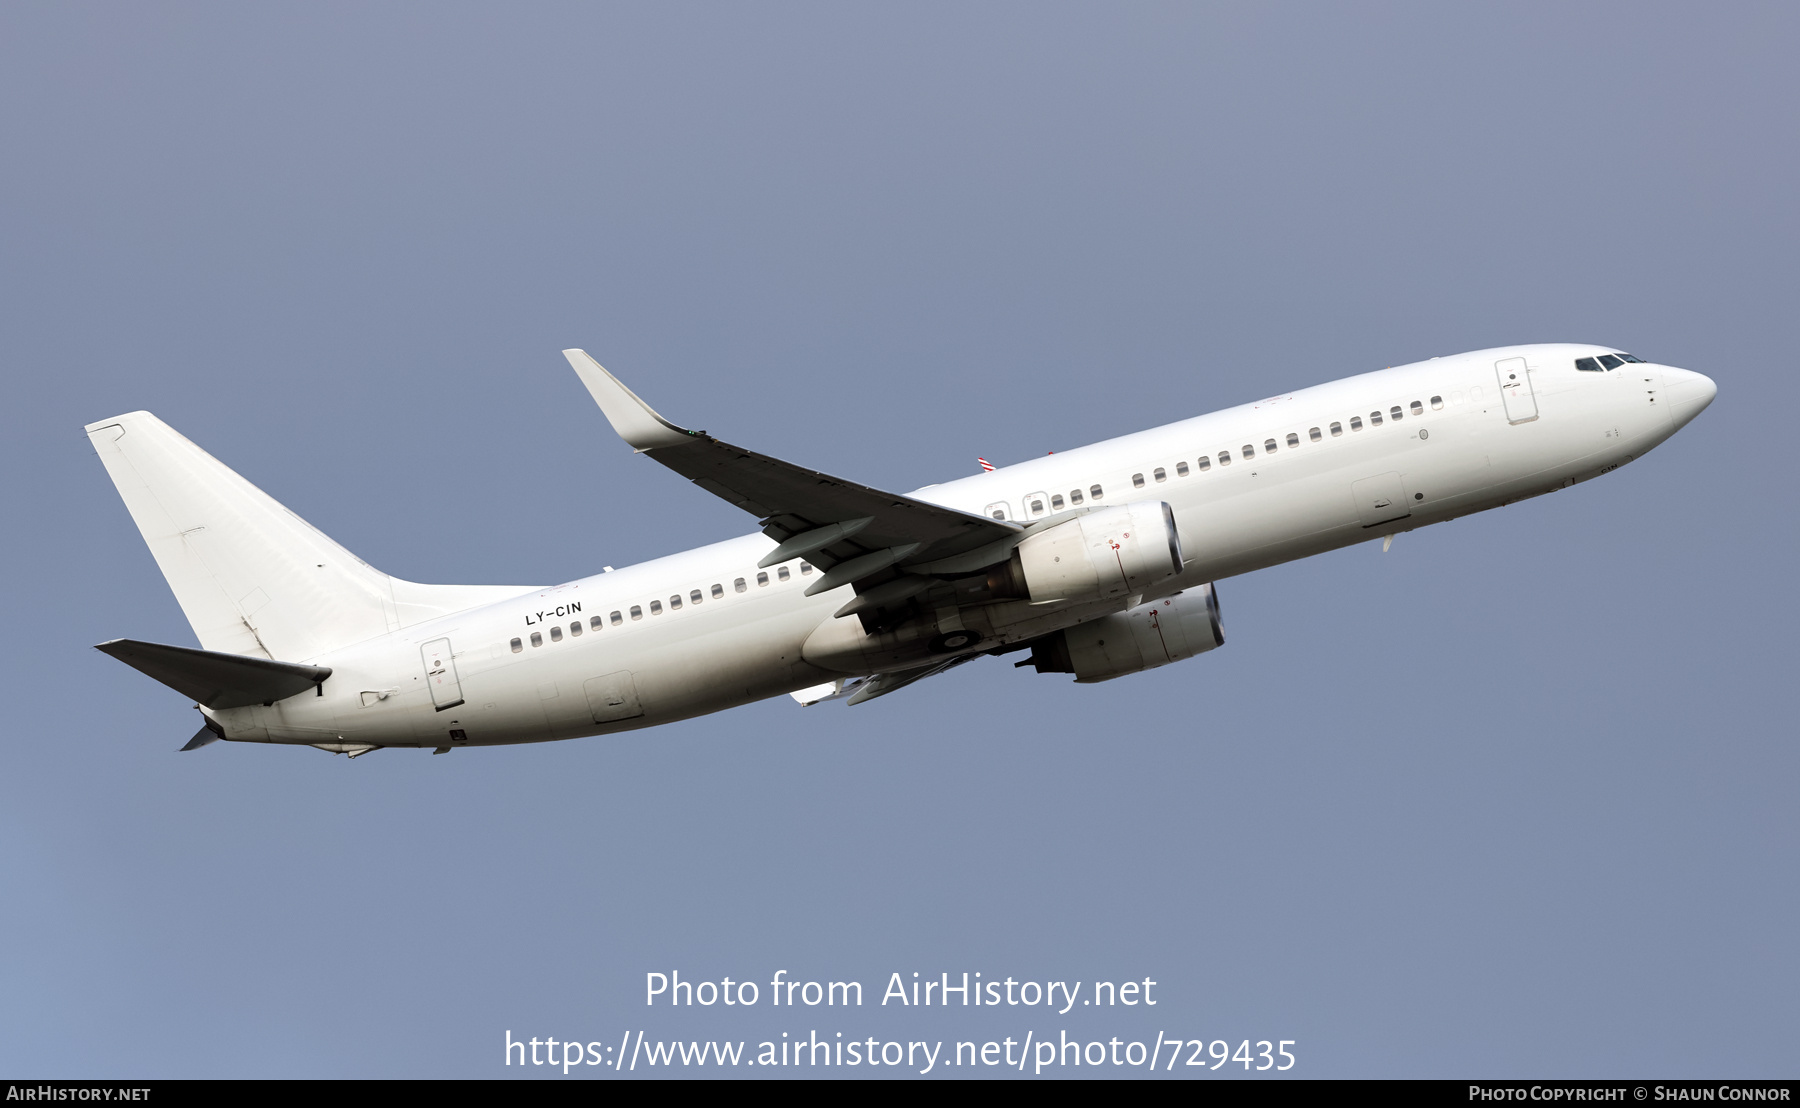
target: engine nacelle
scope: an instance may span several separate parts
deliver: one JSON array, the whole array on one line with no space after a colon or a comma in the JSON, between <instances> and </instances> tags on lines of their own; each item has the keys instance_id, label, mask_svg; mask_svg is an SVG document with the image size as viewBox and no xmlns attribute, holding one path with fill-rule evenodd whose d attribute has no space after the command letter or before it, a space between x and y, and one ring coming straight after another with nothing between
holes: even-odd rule
<instances>
[{"instance_id":1,"label":"engine nacelle","mask_svg":"<svg viewBox=\"0 0 1800 1108\"><path fill-rule=\"evenodd\" d=\"M1184 562L1172 510L1165 502L1140 502L1089 512L1031 535L1018 545L1010 561L990 575L990 587L995 594L1022 597L1036 603L1065 600L1092 601L1145 593L1181 572Z\"/></svg>"},{"instance_id":2,"label":"engine nacelle","mask_svg":"<svg viewBox=\"0 0 1800 1108\"><path fill-rule=\"evenodd\" d=\"M1224 639L1214 587L1211 583L1064 629L1034 643L1029 661L1040 673L1055 672L1073 673L1078 683L1097 682L1182 660L1219 647Z\"/></svg>"}]
</instances>

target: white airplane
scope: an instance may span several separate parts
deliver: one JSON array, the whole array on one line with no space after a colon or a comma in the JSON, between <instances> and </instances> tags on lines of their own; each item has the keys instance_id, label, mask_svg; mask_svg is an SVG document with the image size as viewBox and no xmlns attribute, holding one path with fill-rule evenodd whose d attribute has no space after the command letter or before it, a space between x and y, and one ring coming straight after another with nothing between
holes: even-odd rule
<instances>
[{"instance_id":1,"label":"white airplane","mask_svg":"<svg viewBox=\"0 0 1800 1108\"><path fill-rule=\"evenodd\" d=\"M752 452L668 422L580 349L563 352L613 427L629 445L758 518L762 532L551 587L422 585L371 568L146 411L94 422L86 430L197 635L201 649L117 639L97 647L193 699L205 722L184 751L221 739L309 746L354 756L387 746L450 750L615 733L696 716L786 693L805 705L842 697L856 705L980 656L1030 651L1020 665L1093 683L1187 659L1224 642L1213 581L1555 491L1621 467L1667 439L1711 403L1717 388L1709 377L1594 345L1532 345L1480 351L1366 373L897 496Z\"/></svg>"}]
</instances>

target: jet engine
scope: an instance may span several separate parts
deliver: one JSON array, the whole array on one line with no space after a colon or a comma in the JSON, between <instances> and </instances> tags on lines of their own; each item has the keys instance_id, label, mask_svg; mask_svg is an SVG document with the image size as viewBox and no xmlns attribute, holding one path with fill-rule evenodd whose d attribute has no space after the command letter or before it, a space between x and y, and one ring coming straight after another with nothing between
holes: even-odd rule
<instances>
[{"instance_id":1,"label":"jet engine","mask_svg":"<svg viewBox=\"0 0 1800 1108\"><path fill-rule=\"evenodd\" d=\"M1007 562L989 572L988 587L993 596L1029 599L1033 604L1064 600L1091 601L1145 593L1179 573L1185 564L1172 511L1166 502L1138 502L1089 512L1030 535L1021 542Z\"/></svg>"},{"instance_id":2,"label":"jet engine","mask_svg":"<svg viewBox=\"0 0 1800 1108\"><path fill-rule=\"evenodd\" d=\"M1031 657L1017 666L1032 665L1041 673L1073 673L1078 683L1097 682L1182 660L1224 644L1215 590L1211 583L1058 631L1034 642Z\"/></svg>"}]
</instances>

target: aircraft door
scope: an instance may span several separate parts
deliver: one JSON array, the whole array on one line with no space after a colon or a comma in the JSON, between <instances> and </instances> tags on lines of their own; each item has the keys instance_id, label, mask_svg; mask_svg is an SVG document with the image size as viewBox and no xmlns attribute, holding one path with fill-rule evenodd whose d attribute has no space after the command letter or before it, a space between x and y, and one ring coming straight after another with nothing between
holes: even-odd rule
<instances>
[{"instance_id":1,"label":"aircraft door","mask_svg":"<svg viewBox=\"0 0 1800 1108\"><path fill-rule=\"evenodd\" d=\"M630 670L625 670L592 678L583 683L594 723L604 723L639 717L644 714L635 686L634 676Z\"/></svg>"},{"instance_id":2,"label":"aircraft door","mask_svg":"<svg viewBox=\"0 0 1800 1108\"><path fill-rule=\"evenodd\" d=\"M462 705L464 701L454 663L454 657L449 638L441 638L424 644L421 649L423 663L436 711L442 711Z\"/></svg>"},{"instance_id":3,"label":"aircraft door","mask_svg":"<svg viewBox=\"0 0 1800 1108\"><path fill-rule=\"evenodd\" d=\"M1521 358L1509 358L1496 362L1496 372L1505 410L1509 423L1516 424L1538 419L1538 411L1525 359Z\"/></svg>"}]
</instances>

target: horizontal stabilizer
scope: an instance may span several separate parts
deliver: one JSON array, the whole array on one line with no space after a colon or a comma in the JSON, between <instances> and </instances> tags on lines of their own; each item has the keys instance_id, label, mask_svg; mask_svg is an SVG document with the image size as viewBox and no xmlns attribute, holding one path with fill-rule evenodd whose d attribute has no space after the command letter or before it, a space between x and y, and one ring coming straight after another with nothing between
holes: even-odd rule
<instances>
[{"instance_id":1,"label":"horizontal stabilizer","mask_svg":"<svg viewBox=\"0 0 1800 1108\"><path fill-rule=\"evenodd\" d=\"M329 668L124 639L99 644L96 648L185 695L206 708L225 709L280 700L318 687L333 671Z\"/></svg>"}]
</instances>

